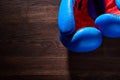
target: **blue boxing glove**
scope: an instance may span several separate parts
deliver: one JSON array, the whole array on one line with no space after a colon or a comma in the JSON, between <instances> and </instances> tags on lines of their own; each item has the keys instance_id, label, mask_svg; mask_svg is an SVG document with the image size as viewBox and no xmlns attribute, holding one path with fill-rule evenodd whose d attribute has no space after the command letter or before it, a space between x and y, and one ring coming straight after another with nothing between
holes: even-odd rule
<instances>
[{"instance_id":1,"label":"blue boxing glove","mask_svg":"<svg viewBox=\"0 0 120 80\"><path fill-rule=\"evenodd\" d=\"M75 27L74 14L73 16L74 11L73 7L75 2L75 0L62 0L61 3L59 11L58 21L60 32L65 35L69 35L73 33L75 29Z\"/></svg>"},{"instance_id":2,"label":"blue boxing glove","mask_svg":"<svg viewBox=\"0 0 120 80\"><path fill-rule=\"evenodd\" d=\"M87 52L92 51L99 47L100 46L102 42L102 38L100 30L99 30L92 25L93 23L94 25L94 21L90 20L93 18L90 18L87 11L88 9L87 5L88 1L89 0L62 0L60 5L58 17L58 23L60 34L60 39L64 46L71 51L76 52ZM80 3L77 5L78 1ZM75 4L76 5L78 6L76 8Z\"/></svg>"},{"instance_id":3,"label":"blue boxing glove","mask_svg":"<svg viewBox=\"0 0 120 80\"><path fill-rule=\"evenodd\" d=\"M120 8L120 0L116 0L116 4L118 8L119 10Z\"/></svg>"},{"instance_id":4,"label":"blue boxing glove","mask_svg":"<svg viewBox=\"0 0 120 80\"><path fill-rule=\"evenodd\" d=\"M104 36L112 38L120 38L120 10L119 12L120 6L120 0L104 0L105 10L104 9L105 13L96 18L95 22L96 26L100 29Z\"/></svg>"}]
</instances>

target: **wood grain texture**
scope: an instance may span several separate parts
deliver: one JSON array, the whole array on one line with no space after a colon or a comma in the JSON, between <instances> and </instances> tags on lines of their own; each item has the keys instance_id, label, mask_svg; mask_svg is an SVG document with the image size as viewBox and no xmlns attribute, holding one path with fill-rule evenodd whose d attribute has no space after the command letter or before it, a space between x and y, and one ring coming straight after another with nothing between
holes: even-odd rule
<instances>
[{"instance_id":1,"label":"wood grain texture","mask_svg":"<svg viewBox=\"0 0 120 80\"><path fill-rule=\"evenodd\" d=\"M59 33L58 29L57 18L60 0L0 0L0 80L6 80L4 79L11 80L91 80L119 80L120 78L120 39L109 39L104 37L102 46L96 50L92 52L86 53L74 53L69 51L65 48L64 47L59 40Z\"/></svg>"}]
</instances>

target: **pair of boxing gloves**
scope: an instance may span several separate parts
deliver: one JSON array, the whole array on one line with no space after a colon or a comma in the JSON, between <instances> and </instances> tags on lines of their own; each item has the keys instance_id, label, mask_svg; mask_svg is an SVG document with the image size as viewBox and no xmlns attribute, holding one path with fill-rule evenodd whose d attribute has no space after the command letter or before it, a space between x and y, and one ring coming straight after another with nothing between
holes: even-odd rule
<instances>
[{"instance_id":1,"label":"pair of boxing gloves","mask_svg":"<svg viewBox=\"0 0 120 80\"><path fill-rule=\"evenodd\" d=\"M119 12L120 6L120 0L61 0L61 2L59 10L58 19L58 23L60 34L60 39L64 46L69 50L75 52L87 52L92 51L98 48L102 43L102 37L103 35L110 38L119 38L120 36L120 10Z\"/></svg>"}]
</instances>

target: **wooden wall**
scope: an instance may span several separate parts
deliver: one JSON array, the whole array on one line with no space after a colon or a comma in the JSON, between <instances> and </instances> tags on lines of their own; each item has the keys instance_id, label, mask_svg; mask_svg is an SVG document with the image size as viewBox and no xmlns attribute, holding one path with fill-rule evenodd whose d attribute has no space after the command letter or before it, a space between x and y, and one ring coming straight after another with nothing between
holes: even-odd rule
<instances>
[{"instance_id":1,"label":"wooden wall","mask_svg":"<svg viewBox=\"0 0 120 80\"><path fill-rule=\"evenodd\" d=\"M13 80L91 80L116 80L120 79L120 39L111 39L105 38L104 37L102 46L95 51L88 53L79 53L79 54L68 51L64 47L60 42L58 36L59 34L57 22L57 18L60 0L0 0L0 80L6 80L4 79Z\"/></svg>"}]
</instances>

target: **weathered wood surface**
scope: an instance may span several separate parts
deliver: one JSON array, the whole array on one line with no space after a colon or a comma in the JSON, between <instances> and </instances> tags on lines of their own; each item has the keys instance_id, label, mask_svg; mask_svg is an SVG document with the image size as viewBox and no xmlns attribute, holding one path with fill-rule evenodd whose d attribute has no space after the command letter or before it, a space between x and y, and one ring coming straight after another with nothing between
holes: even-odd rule
<instances>
[{"instance_id":1,"label":"weathered wood surface","mask_svg":"<svg viewBox=\"0 0 120 80\"><path fill-rule=\"evenodd\" d=\"M110 39L104 38L103 43L101 47L95 51L88 53L86 53L78 54L67 51L60 42L58 37L59 33L57 26L57 17L60 0L0 0L0 74L1 78L0 80L6 80L4 79L13 80L37 80L35 79L42 80L74 80L87 80L85 79L91 80L89 79L98 80L116 80L120 79L120 39Z\"/></svg>"}]
</instances>

